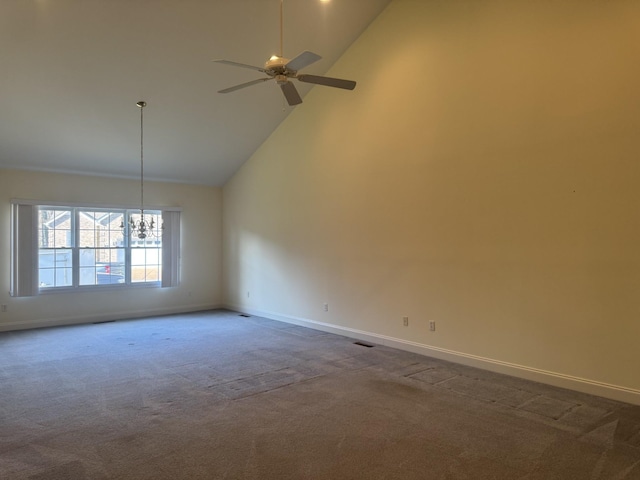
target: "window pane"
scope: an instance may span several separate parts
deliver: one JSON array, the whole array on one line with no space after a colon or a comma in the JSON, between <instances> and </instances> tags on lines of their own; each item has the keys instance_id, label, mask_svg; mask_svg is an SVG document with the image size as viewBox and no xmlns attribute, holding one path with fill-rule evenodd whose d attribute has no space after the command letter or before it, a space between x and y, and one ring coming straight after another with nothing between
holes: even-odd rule
<instances>
[{"instance_id":1,"label":"window pane","mask_svg":"<svg viewBox=\"0 0 640 480\"><path fill-rule=\"evenodd\" d=\"M73 281L72 262L72 250L68 249L42 249L38 251L39 269L39 283L40 287L71 286Z\"/></svg>"},{"instance_id":2,"label":"window pane","mask_svg":"<svg viewBox=\"0 0 640 480\"><path fill-rule=\"evenodd\" d=\"M125 258L125 250L122 248L112 249L101 249L97 251L98 260L96 269L97 273L97 284L119 284L125 282L124 270Z\"/></svg>"},{"instance_id":3,"label":"window pane","mask_svg":"<svg viewBox=\"0 0 640 480\"><path fill-rule=\"evenodd\" d=\"M48 250L39 250L39 285L42 287L53 287L55 284L55 262L54 251Z\"/></svg>"},{"instance_id":4,"label":"window pane","mask_svg":"<svg viewBox=\"0 0 640 480\"><path fill-rule=\"evenodd\" d=\"M79 247L105 248L123 246L123 235L121 226L124 218L124 213L115 211L101 211L79 210L79 220L80 224L79 231Z\"/></svg>"},{"instance_id":5,"label":"window pane","mask_svg":"<svg viewBox=\"0 0 640 480\"><path fill-rule=\"evenodd\" d=\"M158 211L145 211L144 218L147 227L145 233L147 235L142 237L134 232L131 236L131 265L130 270L132 283L161 282L162 242L163 226L162 213ZM140 212L130 212L130 217L138 226L141 219Z\"/></svg>"},{"instance_id":6,"label":"window pane","mask_svg":"<svg viewBox=\"0 0 640 480\"><path fill-rule=\"evenodd\" d=\"M131 279L132 282L155 282L160 281L161 277L160 267L161 261L161 248L133 248L131 255L132 260Z\"/></svg>"},{"instance_id":7,"label":"window pane","mask_svg":"<svg viewBox=\"0 0 640 480\"><path fill-rule=\"evenodd\" d=\"M80 249L80 285L91 285L114 284L124 283L124 259L125 255L124 249Z\"/></svg>"},{"instance_id":8,"label":"window pane","mask_svg":"<svg viewBox=\"0 0 640 480\"><path fill-rule=\"evenodd\" d=\"M38 244L39 248L67 248L71 247L72 214L71 210L45 209L39 209L38 216L38 223L39 227L38 238Z\"/></svg>"},{"instance_id":9,"label":"window pane","mask_svg":"<svg viewBox=\"0 0 640 480\"><path fill-rule=\"evenodd\" d=\"M96 246L96 225L94 220L95 216L95 212L84 211L80 211L78 219L79 223L79 233L78 244L81 248L86 247L92 247Z\"/></svg>"},{"instance_id":10,"label":"window pane","mask_svg":"<svg viewBox=\"0 0 640 480\"><path fill-rule=\"evenodd\" d=\"M55 274L55 287L66 286L72 286L73 279L73 275L72 268L57 268Z\"/></svg>"}]
</instances>

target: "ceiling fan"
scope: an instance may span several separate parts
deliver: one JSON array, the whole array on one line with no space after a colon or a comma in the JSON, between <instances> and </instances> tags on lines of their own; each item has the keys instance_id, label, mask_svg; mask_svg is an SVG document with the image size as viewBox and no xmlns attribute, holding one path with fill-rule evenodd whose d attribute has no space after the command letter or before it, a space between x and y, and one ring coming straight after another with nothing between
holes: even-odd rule
<instances>
[{"instance_id":1,"label":"ceiling fan","mask_svg":"<svg viewBox=\"0 0 640 480\"><path fill-rule=\"evenodd\" d=\"M338 88L350 90L354 89L356 85L355 81L316 75L297 73L302 69L321 59L322 57L310 51L304 51L292 59L284 58L282 53L283 49L283 0L280 0L280 55L273 55L265 64L263 68L227 60L214 60L214 62L232 66L255 70L268 75L261 78L220 90L217 93L228 93L267 81L274 80L280 87L288 104L293 106L303 102L295 86L290 80L295 79L302 82Z\"/></svg>"}]
</instances>

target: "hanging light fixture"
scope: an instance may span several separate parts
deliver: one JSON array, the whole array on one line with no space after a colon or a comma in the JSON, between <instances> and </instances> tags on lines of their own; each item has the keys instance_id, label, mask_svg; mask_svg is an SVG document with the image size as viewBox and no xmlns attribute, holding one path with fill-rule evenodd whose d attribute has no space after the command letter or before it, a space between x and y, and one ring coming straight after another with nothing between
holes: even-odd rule
<instances>
[{"instance_id":1,"label":"hanging light fixture","mask_svg":"<svg viewBox=\"0 0 640 480\"><path fill-rule=\"evenodd\" d=\"M156 225L152 214L150 220L146 220L144 208L144 173L143 124L143 109L148 104L144 101L139 101L135 104L140 108L140 219L136 222L132 216L129 217L128 227L130 235L134 236L142 240L148 237L161 237L164 226L163 225L158 229ZM126 231L126 227L123 219L120 226L124 234Z\"/></svg>"}]
</instances>

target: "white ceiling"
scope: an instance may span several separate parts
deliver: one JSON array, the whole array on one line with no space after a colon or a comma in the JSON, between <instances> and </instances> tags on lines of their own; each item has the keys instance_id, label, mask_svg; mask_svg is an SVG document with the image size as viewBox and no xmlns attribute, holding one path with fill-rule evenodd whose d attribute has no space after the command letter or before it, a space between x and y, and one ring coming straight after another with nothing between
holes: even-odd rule
<instances>
[{"instance_id":1,"label":"white ceiling","mask_svg":"<svg viewBox=\"0 0 640 480\"><path fill-rule=\"evenodd\" d=\"M223 185L295 107L286 106L276 82L268 82L228 94L217 94L217 90L261 77L260 72L213 63L213 59L226 59L261 67L272 54L278 53L280 0L0 0L0 167L57 171L136 178L140 171L140 114L135 102L145 100L148 105L144 111L144 148L145 178L212 185ZM323 56L322 60L306 68L303 73L323 74L388 4L390 0L284 0L284 56L290 58L307 49ZM302 97L312 88L329 88L295 82ZM335 89L335 95L348 95L352 92Z\"/></svg>"}]
</instances>

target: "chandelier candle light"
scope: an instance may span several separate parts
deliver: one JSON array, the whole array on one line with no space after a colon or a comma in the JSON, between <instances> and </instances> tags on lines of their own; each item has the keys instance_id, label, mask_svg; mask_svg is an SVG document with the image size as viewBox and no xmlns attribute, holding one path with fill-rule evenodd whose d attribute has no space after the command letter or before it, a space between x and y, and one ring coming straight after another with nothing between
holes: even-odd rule
<instances>
[{"instance_id":1,"label":"chandelier candle light","mask_svg":"<svg viewBox=\"0 0 640 480\"><path fill-rule=\"evenodd\" d=\"M140 195L140 219L137 223L131 215L128 224L130 234L140 239L144 239L148 236L154 237L162 235L163 225L160 228L160 232L157 231L153 215L149 221L145 220L144 205L144 160L143 137L143 109L148 104L144 101L139 101L135 104L140 108ZM126 227L123 220L120 226L124 234Z\"/></svg>"}]
</instances>

